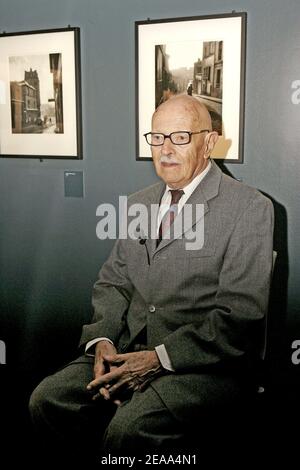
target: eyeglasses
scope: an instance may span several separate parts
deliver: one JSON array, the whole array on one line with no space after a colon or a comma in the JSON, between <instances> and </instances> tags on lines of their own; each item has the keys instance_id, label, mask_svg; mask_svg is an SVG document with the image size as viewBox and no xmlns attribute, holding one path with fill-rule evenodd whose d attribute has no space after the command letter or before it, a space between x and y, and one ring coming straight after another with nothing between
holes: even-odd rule
<instances>
[{"instance_id":1,"label":"eyeglasses","mask_svg":"<svg viewBox=\"0 0 300 470\"><path fill-rule=\"evenodd\" d=\"M190 143L192 135L199 134L205 132L210 132L207 128L197 132L185 131L181 131L173 132L167 135L162 133L149 132L143 135L150 146L162 146L166 138L169 138L172 143L176 145L185 145Z\"/></svg>"}]
</instances>

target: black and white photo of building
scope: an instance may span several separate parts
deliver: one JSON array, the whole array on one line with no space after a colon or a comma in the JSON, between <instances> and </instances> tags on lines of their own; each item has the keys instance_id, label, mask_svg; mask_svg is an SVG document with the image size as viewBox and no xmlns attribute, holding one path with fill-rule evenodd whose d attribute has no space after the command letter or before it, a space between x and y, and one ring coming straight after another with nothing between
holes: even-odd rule
<instances>
[{"instance_id":1,"label":"black and white photo of building","mask_svg":"<svg viewBox=\"0 0 300 470\"><path fill-rule=\"evenodd\" d=\"M60 53L41 56L32 56L10 57L9 60L10 74L11 116L12 134L22 133L64 133L63 118L62 68L62 58Z\"/></svg>"}]
</instances>

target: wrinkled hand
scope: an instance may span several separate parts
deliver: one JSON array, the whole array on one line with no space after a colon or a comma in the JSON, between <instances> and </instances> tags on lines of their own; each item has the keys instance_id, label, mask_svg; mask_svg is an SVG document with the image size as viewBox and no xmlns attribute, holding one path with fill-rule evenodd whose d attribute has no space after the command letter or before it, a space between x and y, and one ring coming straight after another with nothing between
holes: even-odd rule
<instances>
[{"instance_id":1,"label":"wrinkled hand","mask_svg":"<svg viewBox=\"0 0 300 470\"><path fill-rule=\"evenodd\" d=\"M109 366L109 372L99 375L87 385L88 390L99 389L99 392L92 399L96 399L102 396L106 399L111 399L118 405L121 403L119 399L114 399L117 393L128 391L144 390L148 384L153 378L163 374L165 370L162 366L155 351L141 351L123 354L105 354L101 357Z\"/></svg>"},{"instance_id":2,"label":"wrinkled hand","mask_svg":"<svg viewBox=\"0 0 300 470\"><path fill-rule=\"evenodd\" d=\"M117 368L116 366L109 367L109 364L104 360L104 355L113 355L117 353L117 351L113 344L105 340L100 340L96 345L95 351L94 372L94 381L105 374L105 373L110 372ZM89 385L87 388L89 389Z\"/></svg>"},{"instance_id":3,"label":"wrinkled hand","mask_svg":"<svg viewBox=\"0 0 300 470\"><path fill-rule=\"evenodd\" d=\"M94 374L94 379L96 379L101 376L103 376L106 372L110 371L108 369L108 364L105 362L104 355L113 355L117 353L117 351L113 344L108 341L104 340L100 340L96 345L95 351Z\"/></svg>"},{"instance_id":4,"label":"wrinkled hand","mask_svg":"<svg viewBox=\"0 0 300 470\"><path fill-rule=\"evenodd\" d=\"M108 372L107 368L108 364L105 362L104 355L113 355L117 353L117 351L113 344L108 341L104 340L100 340L96 345L95 351L94 374L94 378L96 379L100 376L104 375L107 371Z\"/></svg>"}]
</instances>

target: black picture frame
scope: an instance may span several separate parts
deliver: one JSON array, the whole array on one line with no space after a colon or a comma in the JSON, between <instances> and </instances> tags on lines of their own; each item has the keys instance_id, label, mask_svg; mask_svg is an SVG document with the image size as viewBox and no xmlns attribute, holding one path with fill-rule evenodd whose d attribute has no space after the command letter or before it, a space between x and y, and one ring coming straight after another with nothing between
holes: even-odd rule
<instances>
[{"instance_id":1,"label":"black picture frame","mask_svg":"<svg viewBox=\"0 0 300 470\"><path fill-rule=\"evenodd\" d=\"M223 160L227 163L243 163L244 143L245 72L246 66L246 32L247 12L233 12L223 14L135 21L135 67L136 89L135 101L136 117L136 161L151 161L151 149L145 141L144 134L151 130L151 117L158 104L168 98L167 94L182 93L192 93L207 105L212 117L213 128L219 132L219 138L211 158ZM195 92L188 90L188 76L192 74L190 80ZM170 65L171 59L173 64L172 69ZM196 60L193 63L193 53ZM190 63L190 68L185 64Z\"/></svg>"},{"instance_id":2,"label":"black picture frame","mask_svg":"<svg viewBox=\"0 0 300 470\"><path fill-rule=\"evenodd\" d=\"M70 159L82 159L81 67L80 60L80 27L70 27L64 28L4 33L0 35L0 158Z\"/></svg>"}]
</instances>

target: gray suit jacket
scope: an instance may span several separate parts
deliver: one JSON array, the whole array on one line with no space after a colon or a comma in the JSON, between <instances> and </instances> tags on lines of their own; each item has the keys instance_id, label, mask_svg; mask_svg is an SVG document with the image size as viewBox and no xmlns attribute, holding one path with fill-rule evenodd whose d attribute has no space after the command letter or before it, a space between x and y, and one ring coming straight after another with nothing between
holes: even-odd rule
<instances>
[{"instance_id":1,"label":"gray suit jacket","mask_svg":"<svg viewBox=\"0 0 300 470\"><path fill-rule=\"evenodd\" d=\"M270 201L256 190L227 176L212 161L212 167L187 202L192 205L204 204L204 243L201 249L186 251L184 236L162 241L156 249L156 240L148 239L144 245L137 240L117 240L109 258L100 271L99 278L94 287L93 297L94 315L92 323L83 327L81 345L99 336L108 337L116 344L119 352L125 352L143 328L147 325L147 339L148 349L164 344L176 373L154 381L153 385L169 407L176 408L176 401L186 400L186 386L194 390L198 375L211 370L230 370L236 364L246 364L259 354L261 329L267 308L272 262L273 232L273 207ZM151 204L159 204L165 185L158 183L129 197L129 204L143 203L150 210ZM194 214L190 227L201 223ZM147 259L147 249L150 257L150 266ZM174 393L174 382L178 393Z\"/></svg>"}]
</instances>

